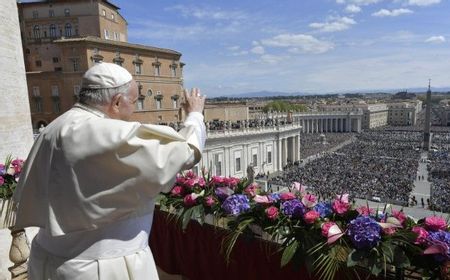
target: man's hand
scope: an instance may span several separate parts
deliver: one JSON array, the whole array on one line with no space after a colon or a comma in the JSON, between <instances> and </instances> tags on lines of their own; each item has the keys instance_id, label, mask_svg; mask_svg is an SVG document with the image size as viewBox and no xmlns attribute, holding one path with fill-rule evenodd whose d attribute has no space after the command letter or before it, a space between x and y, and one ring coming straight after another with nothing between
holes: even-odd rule
<instances>
[{"instance_id":1,"label":"man's hand","mask_svg":"<svg viewBox=\"0 0 450 280\"><path fill-rule=\"evenodd\" d=\"M188 114L192 112L197 112L202 113L204 108L205 98L205 96L202 96L199 89L197 88L192 88L190 94L186 88L184 91L184 101L182 105L184 110L185 110L186 114Z\"/></svg>"}]
</instances>

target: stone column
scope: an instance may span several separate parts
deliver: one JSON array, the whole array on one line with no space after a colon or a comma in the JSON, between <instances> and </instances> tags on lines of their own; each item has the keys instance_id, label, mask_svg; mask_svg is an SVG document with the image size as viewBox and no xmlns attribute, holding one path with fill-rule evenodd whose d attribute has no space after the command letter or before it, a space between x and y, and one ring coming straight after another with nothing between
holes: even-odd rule
<instances>
[{"instance_id":1,"label":"stone column","mask_svg":"<svg viewBox=\"0 0 450 280\"><path fill-rule=\"evenodd\" d=\"M319 131L319 120L317 117L315 120L315 127L316 131L314 132L318 133Z\"/></svg>"},{"instance_id":2,"label":"stone column","mask_svg":"<svg viewBox=\"0 0 450 280\"><path fill-rule=\"evenodd\" d=\"M287 138L284 138L283 141L283 165L286 165L287 164L288 154L288 143Z\"/></svg>"},{"instance_id":3,"label":"stone column","mask_svg":"<svg viewBox=\"0 0 450 280\"><path fill-rule=\"evenodd\" d=\"M328 132L328 118L325 118L325 128L324 132Z\"/></svg>"},{"instance_id":4,"label":"stone column","mask_svg":"<svg viewBox=\"0 0 450 280\"><path fill-rule=\"evenodd\" d=\"M2 89L0 96L0 163L3 163L7 155L11 154L14 158L18 157L24 159L26 158L33 143L32 127L24 61L19 24L17 5L15 0L2 0L0 3L0 38L2 38L0 46L0 82Z\"/></svg>"},{"instance_id":5,"label":"stone column","mask_svg":"<svg viewBox=\"0 0 450 280\"><path fill-rule=\"evenodd\" d=\"M278 167L278 171L282 171L282 166L283 168L282 161L282 138L279 138L277 141L277 156L278 160L277 163Z\"/></svg>"},{"instance_id":6,"label":"stone column","mask_svg":"<svg viewBox=\"0 0 450 280\"><path fill-rule=\"evenodd\" d=\"M342 118L340 118L340 132L344 132L344 123L343 125L344 119Z\"/></svg>"}]
</instances>

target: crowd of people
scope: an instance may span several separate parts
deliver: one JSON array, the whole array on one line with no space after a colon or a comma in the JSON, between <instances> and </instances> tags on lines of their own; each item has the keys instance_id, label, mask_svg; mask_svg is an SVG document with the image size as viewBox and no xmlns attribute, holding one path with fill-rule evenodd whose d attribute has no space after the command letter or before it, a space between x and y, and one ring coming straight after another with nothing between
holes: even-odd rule
<instances>
[{"instance_id":1,"label":"crowd of people","mask_svg":"<svg viewBox=\"0 0 450 280\"><path fill-rule=\"evenodd\" d=\"M450 135L447 133L434 133L432 140L432 144L434 148L429 154L429 162L428 166L429 176L431 183L431 208L434 210L444 212L450 212L450 149L449 151L450 143Z\"/></svg>"},{"instance_id":2,"label":"crowd of people","mask_svg":"<svg viewBox=\"0 0 450 280\"><path fill-rule=\"evenodd\" d=\"M346 142L346 141L350 141L355 134L351 133L337 133L315 134L308 134L306 133L301 135L300 140L300 153L303 158L307 158L313 155L318 154L322 152L331 150L336 147Z\"/></svg>"},{"instance_id":3,"label":"crowd of people","mask_svg":"<svg viewBox=\"0 0 450 280\"><path fill-rule=\"evenodd\" d=\"M292 181L297 181L309 187L322 198L330 198L337 194L348 193L354 198L372 199L376 197L383 201L406 205L413 188L420 157L421 138L421 133L386 131L381 130L364 132L358 135L356 140L333 153L329 153L303 166L293 166L282 174L269 180L272 185L283 185L288 186Z\"/></svg>"}]
</instances>

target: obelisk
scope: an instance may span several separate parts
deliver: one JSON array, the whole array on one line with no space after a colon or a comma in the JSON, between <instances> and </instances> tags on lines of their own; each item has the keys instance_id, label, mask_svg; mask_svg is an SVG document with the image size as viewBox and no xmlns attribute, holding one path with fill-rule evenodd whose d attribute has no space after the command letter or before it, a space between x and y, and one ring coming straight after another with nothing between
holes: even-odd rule
<instances>
[{"instance_id":1,"label":"obelisk","mask_svg":"<svg viewBox=\"0 0 450 280\"><path fill-rule=\"evenodd\" d=\"M431 117L431 90L430 86L431 80L429 80L429 84L427 93L426 98L426 111L425 118L424 133L423 150L428 151L430 148L430 137Z\"/></svg>"},{"instance_id":2,"label":"obelisk","mask_svg":"<svg viewBox=\"0 0 450 280\"><path fill-rule=\"evenodd\" d=\"M0 163L3 163L7 155L11 155L15 158L17 157L25 159L33 143L33 139L30 110L23 53L21 39L18 12L16 0L0 0L0 36L1 40L0 49L0 83L1 87L0 96Z\"/></svg>"}]
</instances>

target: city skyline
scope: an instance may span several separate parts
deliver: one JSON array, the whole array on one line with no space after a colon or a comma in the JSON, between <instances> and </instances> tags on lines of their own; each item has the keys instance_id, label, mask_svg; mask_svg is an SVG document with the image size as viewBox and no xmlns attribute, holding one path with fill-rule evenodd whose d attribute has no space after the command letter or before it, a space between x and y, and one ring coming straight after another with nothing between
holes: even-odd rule
<instances>
[{"instance_id":1,"label":"city skyline","mask_svg":"<svg viewBox=\"0 0 450 280\"><path fill-rule=\"evenodd\" d=\"M423 88L427 85L429 77L433 80L433 88L450 87L446 74L450 69L449 42L449 1L435 0L340 0L302 1L288 0L281 2L262 0L256 6L254 1L218 1L214 2L202 0L168 1L155 0L150 3L142 0L127 1L113 0L128 23L128 42L173 49L182 53L182 61L186 63L184 74L185 87L198 86L210 97L237 95L241 93L264 91L282 92L325 93Z\"/></svg>"}]
</instances>

